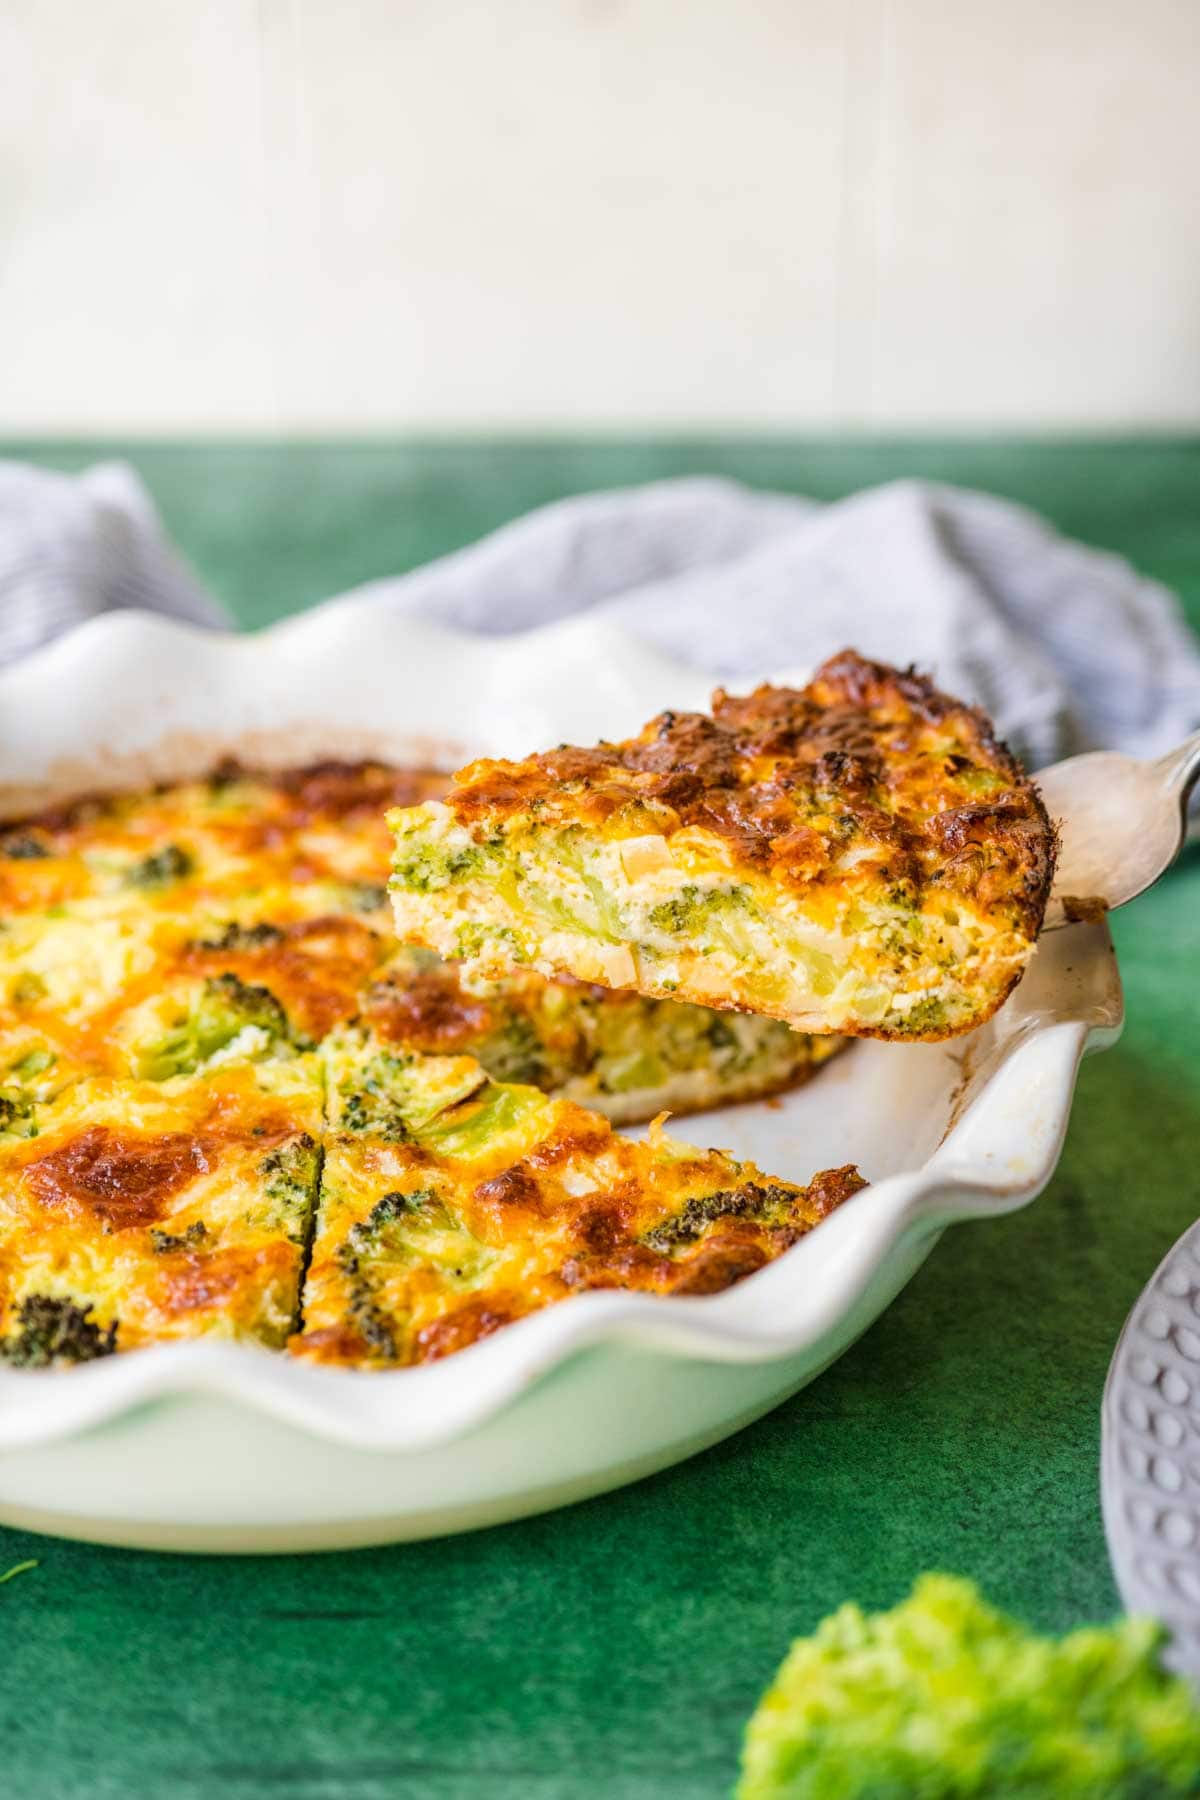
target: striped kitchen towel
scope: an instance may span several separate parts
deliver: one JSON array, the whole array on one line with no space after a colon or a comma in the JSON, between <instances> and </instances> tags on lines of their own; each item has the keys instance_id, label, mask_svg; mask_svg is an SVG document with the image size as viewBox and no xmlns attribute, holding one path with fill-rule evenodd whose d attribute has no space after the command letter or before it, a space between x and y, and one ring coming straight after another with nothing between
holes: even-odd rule
<instances>
[{"instance_id":1,"label":"striped kitchen towel","mask_svg":"<svg viewBox=\"0 0 1200 1800\"><path fill-rule=\"evenodd\" d=\"M740 685L783 671L798 673L847 645L889 662L921 665L947 689L982 704L1032 767L1090 747L1111 746L1147 755L1165 750L1200 725L1200 653L1171 594L1120 559L1065 538L1033 513L982 494L916 482L896 482L830 505L752 491L724 480L688 479L578 497L537 510L466 550L363 589L380 604L482 634L512 634L590 609L681 660ZM0 462L0 663L22 654L74 623L114 608L139 606L208 625L227 622L167 540L147 493L129 467L106 463L76 478Z\"/></svg>"}]
</instances>

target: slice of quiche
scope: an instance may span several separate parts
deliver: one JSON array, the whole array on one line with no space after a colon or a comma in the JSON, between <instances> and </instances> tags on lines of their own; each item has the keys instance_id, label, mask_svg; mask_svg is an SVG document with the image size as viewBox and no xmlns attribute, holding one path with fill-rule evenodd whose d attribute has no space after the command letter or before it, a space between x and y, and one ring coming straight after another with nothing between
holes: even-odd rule
<instances>
[{"instance_id":1,"label":"slice of quiche","mask_svg":"<svg viewBox=\"0 0 1200 1800\"><path fill-rule=\"evenodd\" d=\"M516 969L497 982L468 986L460 968L419 947L400 947L362 996L361 1016L384 1041L421 1054L470 1054L496 1081L532 1084L551 1094L596 1109L616 1124L645 1121L662 1111L684 1113L777 1093L803 1082L847 1040L795 1032L781 1022L616 991L566 978L552 981L530 969Z\"/></svg>"},{"instance_id":2,"label":"slice of quiche","mask_svg":"<svg viewBox=\"0 0 1200 1800\"><path fill-rule=\"evenodd\" d=\"M396 1366L441 1358L546 1305L588 1288L626 1288L662 1294L711 1294L726 1288L789 1247L864 1183L852 1167L823 1172L805 1188L767 1179L751 1164L675 1141L656 1129L643 1144L619 1137L602 1117L528 1086L493 1082L473 1058L462 1056L413 1056L356 1027L333 1034L325 1043L327 1122L317 1228L303 1299L304 1330L290 1342L294 1353L323 1362L360 1366Z\"/></svg>"},{"instance_id":3,"label":"slice of quiche","mask_svg":"<svg viewBox=\"0 0 1200 1800\"><path fill-rule=\"evenodd\" d=\"M37 1102L0 1130L0 1357L19 1367L83 1361L153 1343L202 1336L243 1339L278 1348L296 1326L300 1272L315 1205L323 1099L320 1066L310 1056L275 1062L229 1064L200 1078L145 1082L85 1077L48 1102Z\"/></svg>"},{"instance_id":4,"label":"slice of quiche","mask_svg":"<svg viewBox=\"0 0 1200 1800\"><path fill-rule=\"evenodd\" d=\"M667 998L776 1017L803 1031L936 1039L972 1028L995 1011L1021 975L1037 937L1053 873L1056 840L1039 795L981 714L938 692L928 680L842 653L800 691L766 686L741 699L717 691L711 715L662 714L630 742L551 751L520 762L478 760L459 773L444 801L394 811L393 907L399 937L463 960L485 978L523 967Z\"/></svg>"}]
</instances>

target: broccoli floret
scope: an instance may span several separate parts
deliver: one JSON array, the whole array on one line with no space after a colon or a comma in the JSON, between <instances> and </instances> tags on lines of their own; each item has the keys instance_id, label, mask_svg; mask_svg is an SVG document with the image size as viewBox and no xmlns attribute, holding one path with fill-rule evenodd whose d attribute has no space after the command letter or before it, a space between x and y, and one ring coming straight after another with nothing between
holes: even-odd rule
<instances>
[{"instance_id":1,"label":"broccoli floret","mask_svg":"<svg viewBox=\"0 0 1200 1800\"><path fill-rule=\"evenodd\" d=\"M19 1088L11 1086L0 1087L0 1136L30 1138L37 1135L36 1113L33 1101Z\"/></svg>"},{"instance_id":2,"label":"broccoli floret","mask_svg":"<svg viewBox=\"0 0 1200 1800\"><path fill-rule=\"evenodd\" d=\"M52 852L42 841L27 832L6 838L0 846L0 851L6 857L13 860L32 860L49 858Z\"/></svg>"},{"instance_id":3,"label":"broccoli floret","mask_svg":"<svg viewBox=\"0 0 1200 1800\"><path fill-rule=\"evenodd\" d=\"M652 908L647 916L649 924L657 929L674 934L695 932L711 922L714 914L739 908L744 904L745 890L738 888L703 889L688 883L675 897Z\"/></svg>"},{"instance_id":4,"label":"broccoli floret","mask_svg":"<svg viewBox=\"0 0 1200 1800\"><path fill-rule=\"evenodd\" d=\"M195 946L198 950L224 952L252 951L280 942L284 935L280 928L268 922L244 925L231 921L223 926L214 937L196 940Z\"/></svg>"},{"instance_id":5,"label":"broccoli floret","mask_svg":"<svg viewBox=\"0 0 1200 1800\"><path fill-rule=\"evenodd\" d=\"M483 865L485 858L483 850L478 847L462 847L448 854L444 860L447 879L457 879L465 875L476 873Z\"/></svg>"},{"instance_id":6,"label":"broccoli floret","mask_svg":"<svg viewBox=\"0 0 1200 1800\"><path fill-rule=\"evenodd\" d=\"M308 1208L314 1199L319 1181L321 1161L321 1149L309 1134L304 1133L272 1149L260 1164L259 1172L263 1179L267 1199L290 1215L296 1231L302 1232Z\"/></svg>"},{"instance_id":7,"label":"broccoli floret","mask_svg":"<svg viewBox=\"0 0 1200 1800\"><path fill-rule=\"evenodd\" d=\"M971 1582L932 1573L921 1578L910 1598L890 1612L868 1616L849 1603L823 1622L812 1637L796 1641L747 1728L738 1800L818 1800L818 1796L915 1795L941 1800L1000 1794L1047 1800L1195 1794L1200 1776L1200 1712L1186 1683L1165 1673L1157 1657L1163 1632L1148 1620L1126 1620L1107 1628L1078 1630L1060 1639L1040 1637L987 1605Z\"/></svg>"},{"instance_id":8,"label":"broccoli floret","mask_svg":"<svg viewBox=\"0 0 1200 1800\"><path fill-rule=\"evenodd\" d=\"M667 1254L699 1239L707 1227L720 1218L741 1218L755 1220L776 1220L789 1214L796 1197L791 1191L781 1186L751 1182L737 1189L728 1189L689 1198L680 1212L662 1221L643 1234L641 1241L648 1247Z\"/></svg>"},{"instance_id":9,"label":"broccoli floret","mask_svg":"<svg viewBox=\"0 0 1200 1800\"><path fill-rule=\"evenodd\" d=\"M349 1321L356 1330L369 1350L382 1360L394 1362L401 1358L392 1324L375 1300L369 1281L353 1266L344 1261L350 1284L346 1310Z\"/></svg>"},{"instance_id":10,"label":"broccoli floret","mask_svg":"<svg viewBox=\"0 0 1200 1800\"><path fill-rule=\"evenodd\" d=\"M24 1298L17 1308L18 1330L0 1337L0 1355L18 1367L43 1368L62 1363L81 1363L114 1354L117 1346L118 1326L116 1320L103 1330L93 1317L90 1303L81 1306L72 1300L54 1296L34 1294Z\"/></svg>"},{"instance_id":11,"label":"broccoli floret","mask_svg":"<svg viewBox=\"0 0 1200 1800\"><path fill-rule=\"evenodd\" d=\"M349 1133L369 1133L396 1144L424 1137L442 1116L452 1111L487 1084L486 1074L478 1064L466 1058L448 1059L414 1057L406 1052L382 1052L361 1063L340 1083L339 1127Z\"/></svg>"},{"instance_id":12,"label":"broccoli floret","mask_svg":"<svg viewBox=\"0 0 1200 1800\"><path fill-rule=\"evenodd\" d=\"M515 1013L504 1022L503 1029L489 1038L478 1050L473 1051L492 1079L498 1082L540 1086L548 1078L546 1047L530 1019L522 1014Z\"/></svg>"},{"instance_id":13,"label":"broccoli floret","mask_svg":"<svg viewBox=\"0 0 1200 1800\"><path fill-rule=\"evenodd\" d=\"M393 1230L396 1225L418 1223L450 1227L453 1223L448 1212L432 1190L422 1189L409 1194L396 1191L388 1192L377 1201L366 1218L353 1226L340 1253L345 1260L403 1254L407 1241L407 1233Z\"/></svg>"},{"instance_id":14,"label":"broccoli floret","mask_svg":"<svg viewBox=\"0 0 1200 1800\"><path fill-rule=\"evenodd\" d=\"M429 1191L421 1190L408 1195L398 1191L388 1191L375 1203L367 1217L352 1227L347 1242L356 1254L371 1253L378 1250L380 1236L386 1227L416 1210L433 1197Z\"/></svg>"},{"instance_id":15,"label":"broccoli floret","mask_svg":"<svg viewBox=\"0 0 1200 1800\"><path fill-rule=\"evenodd\" d=\"M10 986L9 995L12 1004L19 1006L31 1005L44 998L47 992L46 981L35 971L25 970L15 976Z\"/></svg>"},{"instance_id":16,"label":"broccoli floret","mask_svg":"<svg viewBox=\"0 0 1200 1800\"><path fill-rule=\"evenodd\" d=\"M355 1133L369 1132L391 1142L403 1142L412 1137L402 1105L398 1100L383 1093L371 1093L358 1090L345 1097L340 1120L342 1129Z\"/></svg>"},{"instance_id":17,"label":"broccoli floret","mask_svg":"<svg viewBox=\"0 0 1200 1800\"><path fill-rule=\"evenodd\" d=\"M439 1234L439 1248L444 1259L443 1272L447 1278L472 1282L494 1256L459 1223L431 1188L406 1194L395 1190L384 1194L361 1222L353 1225L335 1257L348 1282L347 1316L373 1354L387 1361L404 1360L400 1338L405 1329L405 1321L387 1316L377 1301L377 1285L389 1264L402 1263L414 1254L421 1255L420 1242L424 1233Z\"/></svg>"},{"instance_id":18,"label":"broccoli floret","mask_svg":"<svg viewBox=\"0 0 1200 1800\"><path fill-rule=\"evenodd\" d=\"M456 955L465 960L478 956L489 944L504 944L506 959L517 966L527 964L530 959L515 931L508 927L500 927L471 922L461 926L456 933Z\"/></svg>"},{"instance_id":19,"label":"broccoli floret","mask_svg":"<svg viewBox=\"0 0 1200 1800\"><path fill-rule=\"evenodd\" d=\"M126 885L147 890L161 888L192 873L195 865L192 855L178 845L170 844L147 856L126 870L124 878Z\"/></svg>"},{"instance_id":20,"label":"broccoli floret","mask_svg":"<svg viewBox=\"0 0 1200 1800\"><path fill-rule=\"evenodd\" d=\"M463 1104L449 1107L422 1129L421 1137L444 1156L473 1157L490 1141L521 1124L526 1117L545 1105L541 1093L534 1088L489 1083L481 1091L466 1097Z\"/></svg>"},{"instance_id":21,"label":"broccoli floret","mask_svg":"<svg viewBox=\"0 0 1200 1800\"><path fill-rule=\"evenodd\" d=\"M348 1281L347 1316L371 1352L384 1361L396 1361L401 1356L393 1324L377 1303L371 1264L403 1256L405 1246L396 1229L428 1206L443 1210L430 1190L422 1190L409 1195L394 1191L384 1194L364 1219L353 1226L335 1257Z\"/></svg>"},{"instance_id":22,"label":"broccoli floret","mask_svg":"<svg viewBox=\"0 0 1200 1800\"><path fill-rule=\"evenodd\" d=\"M706 1024L705 1034L710 1045L715 1049L727 1049L739 1047L740 1041L735 1028L717 1012Z\"/></svg>"},{"instance_id":23,"label":"broccoli floret","mask_svg":"<svg viewBox=\"0 0 1200 1800\"><path fill-rule=\"evenodd\" d=\"M901 1031L915 1035L944 1028L946 1021L946 1006L943 1000L931 997L919 1002L903 1014L892 1017L888 1020Z\"/></svg>"},{"instance_id":24,"label":"broccoli floret","mask_svg":"<svg viewBox=\"0 0 1200 1800\"><path fill-rule=\"evenodd\" d=\"M476 872L483 864L485 854L478 846L462 846L449 851L417 842L398 843L393 865L393 878L399 886L414 892L427 892L443 888L453 880Z\"/></svg>"},{"instance_id":25,"label":"broccoli floret","mask_svg":"<svg viewBox=\"0 0 1200 1800\"><path fill-rule=\"evenodd\" d=\"M230 972L206 980L187 1017L160 1041L142 1050L137 1062L137 1072L143 1079L160 1080L195 1072L249 1028L261 1034L258 1042L250 1047L253 1054L282 1044L307 1049L306 1041L293 1038L283 1008L267 987L248 984Z\"/></svg>"},{"instance_id":26,"label":"broccoli floret","mask_svg":"<svg viewBox=\"0 0 1200 1800\"><path fill-rule=\"evenodd\" d=\"M208 1236L207 1229L203 1221L195 1221L187 1227L184 1233L177 1235L165 1232L157 1228L151 1228L149 1233L153 1250L157 1253L163 1254L195 1248L204 1242Z\"/></svg>"},{"instance_id":27,"label":"broccoli floret","mask_svg":"<svg viewBox=\"0 0 1200 1800\"><path fill-rule=\"evenodd\" d=\"M347 902L353 911L361 913L371 913L379 911L387 904L388 892L387 885L363 881L346 884L345 890Z\"/></svg>"},{"instance_id":28,"label":"broccoli floret","mask_svg":"<svg viewBox=\"0 0 1200 1800\"><path fill-rule=\"evenodd\" d=\"M258 984L247 984L230 971L205 981L205 995L216 1010L236 1015L238 1030L247 1025L254 1025L274 1036L285 1038L290 1035L288 1022L283 1007L268 987Z\"/></svg>"},{"instance_id":29,"label":"broccoli floret","mask_svg":"<svg viewBox=\"0 0 1200 1800\"><path fill-rule=\"evenodd\" d=\"M647 916L649 924L656 929L673 933L681 933L695 928L701 920L701 910L697 904L698 889L688 887L681 895L660 903L651 909Z\"/></svg>"}]
</instances>

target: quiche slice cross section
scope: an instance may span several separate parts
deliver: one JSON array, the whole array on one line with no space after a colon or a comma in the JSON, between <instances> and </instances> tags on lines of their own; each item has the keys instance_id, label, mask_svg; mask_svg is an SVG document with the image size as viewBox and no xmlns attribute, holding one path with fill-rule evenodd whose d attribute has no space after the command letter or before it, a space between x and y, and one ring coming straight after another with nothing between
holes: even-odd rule
<instances>
[{"instance_id":1,"label":"quiche slice cross section","mask_svg":"<svg viewBox=\"0 0 1200 1800\"><path fill-rule=\"evenodd\" d=\"M471 1057L420 1057L398 1051L359 1026L336 1033L325 1044L328 1123L316 1232L303 1301L304 1330L291 1340L292 1352L314 1361L358 1367L400 1366L436 1360L466 1347L522 1316L590 1288L624 1288L659 1294L711 1294L730 1286L789 1247L864 1184L853 1168L825 1171L803 1187L766 1178L753 1164L679 1142L654 1129L645 1143L623 1138L599 1115L530 1087L494 1082Z\"/></svg>"},{"instance_id":2,"label":"quiche slice cross section","mask_svg":"<svg viewBox=\"0 0 1200 1800\"><path fill-rule=\"evenodd\" d=\"M826 664L803 690L764 686L742 699L717 691L710 715L664 713L629 742L550 751L519 762L480 759L459 773L445 799L390 813L395 843L391 892L398 935L464 962L471 977L497 977L521 967L714 1008L768 1015L804 1032L937 1039L973 1028L996 1010L1022 974L1040 928L1054 868L1055 835L1036 790L980 713L941 693L923 677L870 662L849 650Z\"/></svg>"},{"instance_id":3,"label":"quiche slice cross section","mask_svg":"<svg viewBox=\"0 0 1200 1800\"><path fill-rule=\"evenodd\" d=\"M846 1044L844 1039L795 1032L777 1020L729 1014L567 979L550 980L529 967L511 971L501 982L466 982L461 969L416 946L393 946L392 955L362 996L361 1017L391 1044L425 1055L464 1054L475 1057L495 1080L529 1084L602 1113L615 1124L647 1121L663 1110L684 1113L777 1093L803 1083Z\"/></svg>"}]
</instances>

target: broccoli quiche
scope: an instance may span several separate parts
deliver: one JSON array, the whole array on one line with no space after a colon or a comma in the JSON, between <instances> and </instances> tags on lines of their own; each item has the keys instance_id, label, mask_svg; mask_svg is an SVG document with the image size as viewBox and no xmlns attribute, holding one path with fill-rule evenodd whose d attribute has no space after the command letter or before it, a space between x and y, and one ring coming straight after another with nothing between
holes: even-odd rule
<instances>
[{"instance_id":1,"label":"broccoli quiche","mask_svg":"<svg viewBox=\"0 0 1200 1800\"><path fill-rule=\"evenodd\" d=\"M481 977L523 967L659 997L775 1017L807 1032L936 1039L968 1030L995 1011L1021 975L1037 937L1054 869L1055 837L1037 792L980 713L938 692L926 679L845 653L827 663L801 691L764 686L742 699L717 691L711 715L663 713L630 742L550 751L519 762L479 760L460 772L446 797L390 814L395 840L391 893L399 937L462 960Z\"/></svg>"},{"instance_id":2,"label":"broccoli quiche","mask_svg":"<svg viewBox=\"0 0 1200 1800\"><path fill-rule=\"evenodd\" d=\"M431 1355L417 1340L465 1283L465 1235L475 1231L474 1188L505 1170L506 1120L575 1117L616 1146L609 1157L627 1198L642 1180L666 1193L674 1151L624 1145L605 1122L566 1104L579 1099L619 1120L773 1092L804 1078L839 1042L800 1035L782 1024L543 978L531 969L484 988L424 949L396 946L387 902L388 806L442 791L446 778L427 771L329 764L268 775L225 766L207 780L85 799L0 828L0 1357L23 1367L77 1361L172 1338L217 1334L278 1347L298 1331L305 1354L372 1364ZM427 1255L432 1312L405 1306L393 1281L377 1303L388 1326L364 1332L363 1277L351 1283L338 1246L406 1183L390 1177L422 1155L436 1164L447 1237L417 1232L411 1259ZM507 1269L547 1267L524 1295L523 1311L571 1290L554 1234L517 1213ZM751 1223L765 1255L786 1241L784 1188L771 1183L773 1199ZM713 1158L715 1186L738 1187L733 1166ZM480 1262L475 1298L491 1294Z\"/></svg>"},{"instance_id":3,"label":"broccoli quiche","mask_svg":"<svg viewBox=\"0 0 1200 1800\"><path fill-rule=\"evenodd\" d=\"M823 1172L804 1188L776 1181L720 1152L695 1149L653 1129L645 1144L622 1138L600 1116L527 1086L493 1082L472 1057L415 1056L385 1045L357 1026L334 1034L326 1043L327 1119L319 1214L304 1301L304 1329L291 1343L296 1353L318 1361L381 1367L439 1359L552 1302L593 1287L695 1295L716 1293L764 1265L865 1184L852 1167Z\"/></svg>"}]
</instances>

